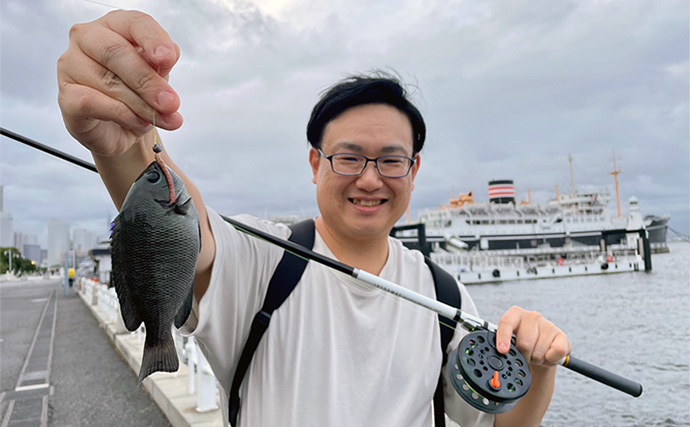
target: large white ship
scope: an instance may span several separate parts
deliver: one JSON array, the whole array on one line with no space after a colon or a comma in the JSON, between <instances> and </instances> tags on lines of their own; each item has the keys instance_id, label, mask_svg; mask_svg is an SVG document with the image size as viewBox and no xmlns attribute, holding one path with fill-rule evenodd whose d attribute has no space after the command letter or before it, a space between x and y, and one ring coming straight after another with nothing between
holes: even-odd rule
<instances>
[{"instance_id":1,"label":"large white ship","mask_svg":"<svg viewBox=\"0 0 690 427\"><path fill-rule=\"evenodd\" d=\"M494 180L489 182L489 202L476 203L472 192L464 194L437 209L423 211L419 216L419 222L425 225L426 241L444 249L447 243L454 242L456 247L466 245L467 249L488 250L555 248L586 246L606 246L624 244L628 233L645 228L654 252L667 251L666 241L669 216L641 216L637 199L633 197L629 200L629 211L627 216L609 217L607 211L609 196L606 191L594 192L573 192L566 194L557 194L556 198L544 204L533 204L528 201L517 203L515 199L515 188L512 180Z\"/></svg>"},{"instance_id":2,"label":"large white ship","mask_svg":"<svg viewBox=\"0 0 690 427\"><path fill-rule=\"evenodd\" d=\"M582 192L574 189L571 159L571 192L561 195L556 186L556 197L546 203L534 204L528 194L528 199L518 203L515 197L515 187L512 179L489 181L488 202L475 202L473 192L462 194L437 208L421 212L417 223L394 227L392 234L410 248L419 249L464 283L480 283L508 280L517 280L651 270L651 252L669 252L666 240L670 216L643 215L637 199L631 196L626 214L621 213L618 179L614 159L614 171L610 173L615 176L617 215L609 215L607 208L610 197L607 191Z\"/></svg>"}]
</instances>

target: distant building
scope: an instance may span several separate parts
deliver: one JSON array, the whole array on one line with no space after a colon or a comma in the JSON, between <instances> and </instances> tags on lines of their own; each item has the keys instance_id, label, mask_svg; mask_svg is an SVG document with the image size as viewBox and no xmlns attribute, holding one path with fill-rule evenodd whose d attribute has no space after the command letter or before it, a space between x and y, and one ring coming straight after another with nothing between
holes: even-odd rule
<instances>
[{"instance_id":1,"label":"distant building","mask_svg":"<svg viewBox=\"0 0 690 427\"><path fill-rule=\"evenodd\" d=\"M57 219L51 219L48 224L48 252L47 263L50 265L61 265L64 258L62 257L65 252L70 250L70 227L68 223Z\"/></svg>"},{"instance_id":2,"label":"distant building","mask_svg":"<svg viewBox=\"0 0 690 427\"><path fill-rule=\"evenodd\" d=\"M11 214L7 212L0 211L0 247L14 247L13 218Z\"/></svg>"},{"instance_id":3,"label":"distant building","mask_svg":"<svg viewBox=\"0 0 690 427\"><path fill-rule=\"evenodd\" d=\"M23 251L24 245L38 245L38 235L27 234L20 232L14 232L14 247L18 249L21 255L25 257Z\"/></svg>"},{"instance_id":4,"label":"distant building","mask_svg":"<svg viewBox=\"0 0 690 427\"><path fill-rule=\"evenodd\" d=\"M24 245L25 241L24 242L25 237L24 233L20 232L14 232L13 235L13 242L12 246L18 250L19 254L23 256L22 250Z\"/></svg>"},{"instance_id":5,"label":"distant building","mask_svg":"<svg viewBox=\"0 0 690 427\"><path fill-rule=\"evenodd\" d=\"M94 240L93 233L86 229L81 228L77 228L72 231L72 249L76 251L87 251L92 248L94 244Z\"/></svg>"},{"instance_id":6,"label":"distant building","mask_svg":"<svg viewBox=\"0 0 690 427\"><path fill-rule=\"evenodd\" d=\"M105 239L100 241L89 251L89 255L96 265L96 270L95 272L99 281L105 284L110 284L112 267L109 240Z\"/></svg>"},{"instance_id":7,"label":"distant building","mask_svg":"<svg viewBox=\"0 0 690 427\"><path fill-rule=\"evenodd\" d=\"M13 223L13 219L12 215L8 212L4 212L4 187L0 184L0 247L14 247Z\"/></svg>"},{"instance_id":8,"label":"distant building","mask_svg":"<svg viewBox=\"0 0 690 427\"><path fill-rule=\"evenodd\" d=\"M42 254L43 250L41 248L38 244L24 244L22 250L22 254L23 258L25 258L35 262L37 266L42 263L43 259Z\"/></svg>"}]
</instances>

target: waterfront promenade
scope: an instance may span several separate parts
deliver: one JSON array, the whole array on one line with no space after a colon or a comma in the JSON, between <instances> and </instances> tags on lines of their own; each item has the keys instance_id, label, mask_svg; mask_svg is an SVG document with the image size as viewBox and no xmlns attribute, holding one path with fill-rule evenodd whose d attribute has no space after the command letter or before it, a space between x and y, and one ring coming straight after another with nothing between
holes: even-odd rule
<instances>
[{"instance_id":1,"label":"waterfront promenade","mask_svg":"<svg viewBox=\"0 0 690 427\"><path fill-rule=\"evenodd\" d=\"M220 410L197 414L195 397L187 394L186 366L182 365L177 374L156 373L138 386L136 375L143 345L131 334L115 334L113 328L98 307L91 304L73 288L66 296L62 280L0 282L0 427L11 426L220 426Z\"/></svg>"}]
</instances>

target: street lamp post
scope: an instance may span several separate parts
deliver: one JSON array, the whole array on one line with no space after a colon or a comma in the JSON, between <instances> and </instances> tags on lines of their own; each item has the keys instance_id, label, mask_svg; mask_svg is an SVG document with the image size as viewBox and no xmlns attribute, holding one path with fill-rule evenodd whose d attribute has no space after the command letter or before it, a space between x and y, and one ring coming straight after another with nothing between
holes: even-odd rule
<instances>
[{"instance_id":1,"label":"street lamp post","mask_svg":"<svg viewBox=\"0 0 690 427\"><path fill-rule=\"evenodd\" d=\"M11 250L9 249L5 251L4 254L8 256L9 264L8 272L12 273L12 256L13 254Z\"/></svg>"}]
</instances>

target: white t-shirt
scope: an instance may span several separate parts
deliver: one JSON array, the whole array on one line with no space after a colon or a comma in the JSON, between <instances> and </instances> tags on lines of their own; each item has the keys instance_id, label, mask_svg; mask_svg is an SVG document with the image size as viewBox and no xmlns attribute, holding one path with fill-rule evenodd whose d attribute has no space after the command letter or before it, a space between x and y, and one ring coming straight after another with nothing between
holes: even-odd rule
<instances>
[{"instance_id":1,"label":"white t-shirt","mask_svg":"<svg viewBox=\"0 0 690 427\"><path fill-rule=\"evenodd\" d=\"M437 314L314 262L309 262L301 280L285 302L273 313L270 325L257 348L240 389L241 407L238 419L238 426L319 426L432 426L432 400L441 367L440 337ZM282 249L256 238L237 231L209 208L209 216L216 245L216 253L209 287L183 329L194 334L220 384L224 424L228 423L227 404L231 382L253 318L262 306L268 283L283 254ZM433 280L421 254L407 249L392 237L389 241L389 257L379 276L424 295L435 299ZM464 427L493 425L493 417L472 408L445 382L446 413ZM291 232L286 226L241 215L239 221L283 238L288 238ZM460 285L463 311L476 315L476 309L464 286ZM316 232L314 251L330 257L334 256ZM448 349L456 347L464 333L459 327Z\"/></svg>"}]
</instances>

